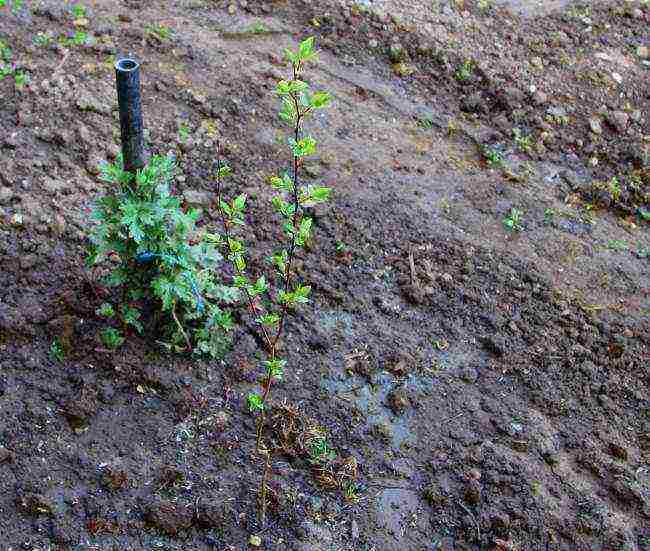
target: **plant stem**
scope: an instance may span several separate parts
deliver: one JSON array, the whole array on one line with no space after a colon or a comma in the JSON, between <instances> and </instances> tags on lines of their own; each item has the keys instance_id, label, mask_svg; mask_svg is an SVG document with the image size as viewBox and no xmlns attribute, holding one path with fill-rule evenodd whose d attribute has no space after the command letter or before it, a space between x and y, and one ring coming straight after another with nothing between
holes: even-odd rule
<instances>
[{"instance_id":1,"label":"plant stem","mask_svg":"<svg viewBox=\"0 0 650 551\"><path fill-rule=\"evenodd\" d=\"M189 338L182 326L176 314L176 304L174 303L172 307L172 316L184 339L186 343L188 351L191 351L192 349L191 343Z\"/></svg>"}]
</instances>

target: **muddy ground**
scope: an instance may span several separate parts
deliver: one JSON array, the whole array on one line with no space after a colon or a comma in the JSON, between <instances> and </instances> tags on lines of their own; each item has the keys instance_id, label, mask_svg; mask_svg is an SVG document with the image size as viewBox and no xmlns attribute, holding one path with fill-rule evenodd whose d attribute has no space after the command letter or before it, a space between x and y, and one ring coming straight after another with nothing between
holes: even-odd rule
<instances>
[{"instance_id":1,"label":"muddy ground","mask_svg":"<svg viewBox=\"0 0 650 551\"><path fill-rule=\"evenodd\" d=\"M18 90L11 75L0 81L0 547L4 550L274 550L650 550L650 121L650 6L647 2L419 1L93 0L82 17L62 0L8 2L0 10L0 38L12 49L11 61L27 82ZM307 168L308 178L335 188L333 205L316 212L316 238L298 268L314 288L315 301L288 324L288 376L276 389L274 414L268 437L275 447L267 523L258 522L256 498L261 466L254 450L254 419L247 410L245 396L257 386L256 342L245 312L240 316L233 349L220 363L167 355L149 338L130 335L122 349L110 354L99 347L95 275L82 266L91 205L102 189L96 165L120 151L113 64L117 55L134 54L142 61L143 103L150 151L173 152L182 167L176 191L204 210L203 223L215 225L209 171L217 137L224 141L235 172L233 191L249 193L254 234L253 266L257 268L278 236L264 178L286 159L272 88L286 73L280 50L313 33L322 52L308 79L334 93L335 105L310 125L322 148ZM326 431L335 458L323 469L312 467L303 436L316 426ZM511 231L505 223L513 208L523 215ZM56 340L64 350L57 360L50 347Z\"/></svg>"}]
</instances>

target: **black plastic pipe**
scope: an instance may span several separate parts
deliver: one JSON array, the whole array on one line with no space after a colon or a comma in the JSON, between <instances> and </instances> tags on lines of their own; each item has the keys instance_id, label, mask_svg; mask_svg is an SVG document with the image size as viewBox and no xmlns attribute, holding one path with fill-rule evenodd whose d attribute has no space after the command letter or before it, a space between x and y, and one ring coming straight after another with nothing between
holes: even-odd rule
<instances>
[{"instance_id":1,"label":"black plastic pipe","mask_svg":"<svg viewBox=\"0 0 650 551\"><path fill-rule=\"evenodd\" d=\"M143 135L143 124L140 89L140 64L132 58L124 58L118 60L115 64L121 135L124 169L129 172L133 172L144 167L145 163Z\"/></svg>"}]
</instances>

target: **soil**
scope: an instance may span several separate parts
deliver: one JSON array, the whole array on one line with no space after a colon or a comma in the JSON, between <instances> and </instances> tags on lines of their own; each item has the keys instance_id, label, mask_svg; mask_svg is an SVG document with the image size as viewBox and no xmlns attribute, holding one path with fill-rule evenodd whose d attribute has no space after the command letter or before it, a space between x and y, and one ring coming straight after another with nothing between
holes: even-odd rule
<instances>
[{"instance_id":1,"label":"soil","mask_svg":"<svg viewBox=\"0 0 650 551\"><path fill-rule=\"evenodd\" d=\"M647 2L411 1L92 0L76 23L71 5L57 0L27 1L0 9L0 38L12 48L12 61L29 79L19 90L10 76L0 81L0 515L0 547L4 550L404 550L650 550L650 236L646 214L650 211L650 7ZM257 493L265 467L254 450L255 420L246 407L246 394L257 387L256 338L243 310L232 350L221 362L211 362L163 353L154 337L130 336L114 354L102 349L96 336L103 325L94 313L104 298L83 262L91 205L102 189L96 164L120 151L113 64L117 55L134 54L142 61L143 106L149 150L175 154L182 168L176 191L203 208L203 223L215 225L209 171L219 137L235 170L231 191L250 195L252 265L256 270L279 236L264 178L287 158L272 87L286 75L281 49L313 33L322 54L307 76L312 83L333 92L336 104L310 124L323 152L306 167L309 178L334 187L332 206L315 211L316 238L299 263L299 272L313 287L315 300L288 323L286 377L276 388L267 437L272 449L266 522L259 522ZM87 43L65 47L56 38L83 29ZM310 453L326 434L326 459L315 463ZM523 213L517 230L504 225L513 208ZM62 360L50 351L55 339L62 348Z\"/></svg>"}]
</instances>

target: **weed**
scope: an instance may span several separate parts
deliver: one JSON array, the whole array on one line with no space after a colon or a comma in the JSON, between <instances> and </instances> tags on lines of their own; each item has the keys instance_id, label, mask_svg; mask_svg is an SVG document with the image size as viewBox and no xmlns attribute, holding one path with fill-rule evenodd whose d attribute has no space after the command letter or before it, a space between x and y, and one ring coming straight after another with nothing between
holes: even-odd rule
<instances>
[{"instance_id":1,"label":"weed","mask_svg":"<svg viewBox=\"0 0 650 551\"><path fill-rule=\"evenodd\" d=\"M49 46L52 42L52 36L49 34L41 32L38 32L35 37L34 40L35 45L39 46L40 47L45 47Z\"/></svg>"},{"instance_id":2,"label":"weed","mask_svg":"<svg viewBox=\"0 0 650 551\"><path fill-rule=\"evenodd\" d=\"M522 211L514 207L510 209L510 213L503 219L503 224L506 229L510 231L523 231L523 226L522 224L523 220L523 211Z\"/></svg>"},{"instance_id":3,"label":"weed","mask_svg":"<svg viewBox=\"0 0 650 551\"><path fill-rule=\"evenodd\" d=\"M267 33L269 32L269 28L261 22L257 22L253 24L247 29L247 32L255 34L262 34Z\"/></svg>"},{"instance_id":4,"label":"weed","mask_svg":"<svg viewBox=\"0 0 650 551\"><path fill-rule=\"evenodd\" d=\"M621 188L620 183L617 177L612 177L608 184L608 190L611 196L614 201L618 201L620 197L621 193Z\"/></svg>"},{"instance_id":5,"label":"weed","mask_svg":"<svg viewBox=\"0 0 650 551\"><path fill-rule=\"evenodd\" d=\"M258 413L257 430L257 449L265 458L266 467L260 490L262 505L261 518L265 518L266 475L271 455L262 441L267 405L273 382L282 379L287 361L279 356L279 347L288 314L309 301L311 287L296 279L294 264L299 251L309 242L313 220L305 214L305 208L328 201L330 189L326 187L300 184L299 176L304 159L316 153L316 140L303 132L303 122L315 112L328 106L331 100L330 94L324 91L311 92L308 84L300 78L307 63L315 58L314 41L313 36L301 42L297 51L285 50L285 56L291 65L291 78L278 82L275 91L281 102L279 118L291 128L288 144L291 154L291 168L269 178L270 185L276 192L271 201L275 211L280 216L287 244L272 253L268 259L276 277L268 279L263 275L254 280L247 274L246 245L241 236L241 228L245 226L246 194L241 194L228 201L223 194L222 180L232 172L229 166L222 163L220 147L216 165L217 205L222 221L223 233L215 239L234 269L233 285L245 295L249 310L258 326L265 346L265 358L262 363L264 374L262 392L248 395L248 404L251 411Z\"/></svg>"},{"instance_id":6,"label":"weed","mask_svg":"<svg viewBox=\"0 0 650 551\"><path fill-rule=\"evenodd\" d=\"M81 4L77 4L72 7L72 14L75 20L84 18L85 17L87 12L85 7Z\"/></svg>"},{"instance_id":7,"label":"weed","mask_svg":"<svg viewBox=\"0 0 650 551\"><path fill-rule=\"evenodd\" d=\"M650 211L640 207L638 209L638 213L641 219L645 221L650 221Z\"/></svg>"},{"instance_id":8,"label":"weed","mask_svg":"<svg viewBox=\"0 0 650 551\"><path fill-rule=\"evenodd\" d=\"M112 269L104 281L105 285L123 288L122 302L117 311L108 303L100 306L99 315L121 322L123 330L130 327L141 333L143 329L140 319L141 308L147 301L155 303L166 317L164 346L171 351L186 351L218 357L224 353L228 345L227 333L232 326L231 315L220 307L235 301L239 295L237 290L220 284L215 280L214 269L221 259L215 244L215 236L197 229L198 211L194 209L182 210L180 198L171 194L170 185L176 169L174 159L154 155L149 164L135 174L125 172L120 155L115 163L101 165L101 179L109 184L109 193L98 200L94 215L100 224L92 233L87 262L91 266L109 263Z\"/></svg>"},{"instance_id":9,"label":"weed","mask_svg":"<svg viewBox=\"0 0 650 551\"><path fill-rule=\"evenodd\" d=\"M85 32L77 29L74 33L67 37L62 37L61 42L62 45L67 47L76 46L83 46L88 42L89 38L88 34Z\"/></svg>"},{"instance_id":10,"label":"weed","mask_svg":"<svg viewBox=\"0 0 650 551\"><path fill-rule=\"evenodd\" d=\"M20 90L21 89L28 83L28 77L25 73L20 71L16 71L14 74L14 80L16 89Z\"/></svg>"},{"instance_id":11,"label":"weed","mask_svg":"<svg viewBox=\"0 0 650 551\"><path fill-rule=\"evenodd\" d=\"M102 342L107 348L111 349L115 349L120 347L124 343L124 338L120 332L116 329L112 327L106 327L101 331L100 336Z\"/></svg>"},{"instance_id":12,"label":"weed","mask_svg":"<svg viewBox=\"0 0 650 551\"><path fill-rule=\"evenodd\" d=\"M618 251L622 251L627 250L630 248L625 240L609 240L606 245L606 248L611 250Z\"/></svg>"},{"instance_id":13,"label":"weed","mask_svg":"<svg viewBox=\"0 0 650 551\"><path fill-rule=\"evenodd\" d=\"M488 11L493 5L493 0L478 0L478 8L483 11Z\"/></svg>"},{"instance_id":14,"label":"weed","mask_svg":"<svg viewBox=\"0 0 650 551\"><path fill-rule=\"evenodd\" d=\"M549 225L552 223L555 216L557 214L555 210L551 208L546 208L544 211L544 224Z\"/></svg>"},{"instance_id":15,"label":"weed","mask_svg":"<svg viewBox=\"0 0 650 551\"><path fill-rule=\"evenodd\" d=\"M11 64L11 60L13 56L13 53L10 47L4 41L0 40L0 80L9 75L13 74L13 67Z\"/></svg>"},{"instance_id":16,"label":"weed","mask_svg":"<svg viewBox=\"0 0 650 551\"><path fill-rule=\"evenodd\" d=\"M145 26L145 33L147 37L152 38L160 42L164 42L169 40L172 36L172 32L171 28L161 24L153 23L155 24L149 24Z\"/></svg>"},{"instance_id":17,"label":"weed","mask_svg":"<svg viewBox=\"0 0 650 551\"><path fill-rule=\"evenodd\" d=\"M466 82L470 80L472 76L474 67L474 61L467 59L460 65L455 74L456 80L460 82Z\"/></svg>"},{"instance_id":18,"label":"weed","mask_svg":"<svg viewBox=\"0 0 650 551\"><path fill-rule=\"evenodd\" d=\"M421 128L422 128L426 130L430 129L433 127L434 123L433 119L429 116L425 116L419 119L418 118L417 125Z\"/></svg>"},{"instance_id":19,"label":"weed","mask_svg":"<svg viewBox=\"0 0 650 551\"><path fill-rule=\"evenodd\" d=\"M499 151L495 149L488 146L481 146L481 153L483 157L486 161L488 165L493 168L502 166L504 161L503 156Z\"/></svg>"},{"instance_id":20,"label":"weed","mask_svg":"<svg viewBox=\"0 0 650 551\"><path fill-rule=\"evenodd\" d=\"M51 358L58 362L62 362L65 357L65 353L62 345L58 338L55 338L51 344L49 352Z\"/></svg>"},{"instance_id":21,"label":"weed","mask_svg":"<svg viewBox=\"0 0 650 551\"><path fill-rule=\"evenodd\" d=\"M520 129L514 127L513 134L515 143L519 149L527 153L531 151L532 145L531 143L532 139L530 135L523 135Z\"/></svg>"},{"instance_id":22,"label":"weed","mask_svg":"<svg viewBox=\"0 0 650 551\"><path fill-rule=\"evenodd\" d=\"M181 143L186 143L188 140L190 136L190 127L186 124L185 123L181 123L179 127L178 133L179 135L179 139Z\"/></svg>"},{"instance_id":23,"label":"weed","mask_svg":"<svg viewBox=\"0 0 650 551\"><path fill-rule=\"evenodd\" d=\"M341 241L337 241L335 244L335 249L338 255L344 255L347 251L348 253L348 248L345 243Z\"/></svg>"}]
</instances>

